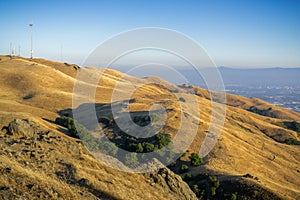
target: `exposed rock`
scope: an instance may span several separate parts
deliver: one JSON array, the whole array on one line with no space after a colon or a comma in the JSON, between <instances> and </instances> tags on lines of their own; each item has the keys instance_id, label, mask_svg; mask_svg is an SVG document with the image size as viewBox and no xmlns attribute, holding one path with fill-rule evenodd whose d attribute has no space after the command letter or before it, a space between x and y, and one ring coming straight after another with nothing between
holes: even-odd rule
<instances>
[{"instance_id":1,"label":"exposed rock","mask_svg":"<svg viewBox=\"0 0 300 200\"><path fill-rule=\"evenodd\" d=\"M42 132L42 129L34 122L28 119L16 119L10 123L8 127L8 133L17 137L32 136L40 132Z\"/></svg>"},{"instance_id":2,"label":"exposed rock","mask_svg":"<svg viewBox=\"0 0 300 200\"><path fill-rule=\"evenodd\" d=\"M23 168L34 169L37 173L46 169L47 176L58 180L67 184L69 188L79 189L82 194L84 194L84 199L97 199L101 198L108 199L116 199L110 194L102 191L94 185L93 177L78 177L78 170L82 170L79 164L79 157L71 162L73 158L80 154L81 144L62 139L62 137L57 135L53 132L44 130L36 123L27 119L17 119L10 123L7 129L11 136L2 141L3 149L3 153L12 160L16 159L15 153L18 157L18 162ZM148 169L156 169L163 168L163 169L154 171L149 178L149 174L140 175L139 179L148 180L147 185L149 190L158 190L163 191L162 199L197 199L195 195L188 186L180 177L164 167L157 159L143 168ZM16 184L24 186L18 188L2 186L0 194L0 198L8 199L25 198L32 199L36 198L43 199L62 197L66 194L57 188L53 191L37 182L33 179L23 176L16 175L19 169L11 168L6 165L3 169L2 174L13 179ZM49 160L55 157L56 153L62 155L66 156L66 160L62 159L59 161ZM59 139L63 141L59 147L53 145ZM89 161L89 167L98 165L98 163ZM127 193L122 196L126 199L130 199ZM108 169L107 173L115 173ZM12 147L18 151L11 151ZM109 160L107 155L104 160ZM97 166L94 170L100 170ZM24 196L24 191L27 191L26 195ZM78 162L76 165L72 162ZM52 151L56 151L55 155ZM127 174L122 173L122 176ZM140 188L137 185L136 189ZM140 199L140 197L134 199ZM6 148L10 150L9 152Z\"/></svg>"},{"instance_id":3,"label":"exposed rock","mask_svg":"<svg viewBox=\"0 0 300 200\"><path fill-rule=\"evenodd\" d=\"M191 190L187 184L183 181L181 177L175 174L170 170L167 168L162 168L157 171L152 173L150 173L150 177L153 179L154 183L158 184L164 188L165 189L172 191L174 198L182 200L186 199L187 200L197 199L196 195Z\"/></svg>"}]
</instances>

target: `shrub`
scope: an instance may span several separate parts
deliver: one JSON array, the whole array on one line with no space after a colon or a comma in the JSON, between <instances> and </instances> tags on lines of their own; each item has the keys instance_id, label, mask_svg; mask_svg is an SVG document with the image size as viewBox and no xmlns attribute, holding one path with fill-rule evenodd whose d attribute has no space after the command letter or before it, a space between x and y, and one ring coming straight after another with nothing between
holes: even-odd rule
<instances>
[{"instance_id":1,"label":"shrub","mask_svg":"<svg viewBox=\"0 0 300 200\"><path fill-rule=\"evenodd\" d=\"M100 143L99 146L98 145L100 151L106 154L108 154L112 156L115 156L117 154L118 150L118 148L114 143L110 142L102 142L104 143Z\"/></svg>"},{"instance_id":2,"label":"shrub","mask_svg":"<svg viewBox=\"0 0 300 200\"><path fill-rule=\"evenodd\" d=\"M89 131L82 125L78 123L73 119L69 117L64 116L62 117L58 117L55 121L55 123L60 125L68 129L69 136L76 138L80 138L83 142L86 147L91 151L96 151L100 150L104 153L115 156L118 150L117 146L113 143L109 142L104 142L100 139L102 138L97 138L93 137Z\"/></svg>"},{"instance_id":3,"label":"shrub","mask_svg":"<svg viewBox=\"0 0 300 200\"><path fill-rule=\"evenodd\" d=\"M251 174L247 173L248 174L243 175L243 177L248 178L254 178Z\"/></svg>"},{"instance_id":4,"label":"shrub","mask_svg":"<svg viewBox=\"0 0 300 200\"><path fill-rule=\"evenodd\" d=\"M153 152L155 149L155 147L152 143L144 142L142 145L146 152Z\"/></svg>"},{"instance_id":5,"label":"shrub","mask_svg":"<svg viewBox=\"0 0 300 200\"><path fill-rule=\"evenodd\" d=\"M62 126L66 128L68 128L68 124L69 124L71 120L74 120L72 118L63 116L64 117L60 117L56 118L55 123Z\"/></svg>"},{"instance_id":6,"label":"shrub","mask_svg":"<svg viewBox=\"0 0 300 200\"><path fill-rule=\"evenodd\" d=\"M186 100L182 97L181 98L180 96L179 101L183 102L186 102Z\"/></svg>"},{"instance_id":7,"label":"shrub","mask_svg":"<svg viewBox=\"0 0 300 200\"><path fill-rule=\"evenodd\" d=\"M89 133L89 131L82 125L75 122L75 120L69 117L68 117L62 116L64 117L60 117L56 118L55 123L64 127L68 129L69 135L70 136L75 138L79 138L79 132L81 135L85 135Z\"/></svg>"},{"instance_id":8,"label":"shrub","mask_svg":"<svg viewBox=\"0 0 300 200\"><path fill-rule=\"evenodd\" d=\"M132 152L136 152L137 150L137 144L133 143L129 143L127 144L124 146L122 146L126 149L125 150Z\"/></svg>"},{"instance_id":9,"label":"shrub","mask_svg":"<svg viewBox=\"0 0 300 200\"><path fill-rule=\"evenodd\" d=\"M287 139L283 142L289 145L300 145L300 141L297 140L293 138L289 138Z\"/></svg>"},{"instance_id":10,"label":"shrub","mask_svg":"<svg viewBox=\"0 0 300 200\"><path fill-rule=\"evenodd\" d=\"M186 172L190 169L189 168L187 165L183 164L180 169L182 173Z\"/></svg>"},{"instance_id":11,"label":"shrub","mask_svg":"<svg viewBox=\"0 0 300 200\"><path fill-rule=\"evenodd\" d=\"M129 153L125 155L125 164L129 165L130 166L136 165L138 162L137 153Z\"/></svg>"},{"instance_id":12,"label":"shrub","mask_svg":"<svg viewBox=\"0 0 300 200\"><path fill-rule=\"evenodd\" d=\"M197 186L196 184L192 186L192 191L197 195L195 196L199 196L200 195L200 191L198 185Z\"/></svg>"},{"instance_id":13,"label":"shrub","mask_svg":"<svg viewBox=\"0 0 300 200\"><path fill-rule=\"evenodd\" d=\"M211 187L211 195L214 196L216 195L216 187Z\"/></svg>"},{"instance_id":14,"label":"shrub","mask_svg":"<svg viewBox=\"0 0 300 200\"><path fill-rule=\"evenodd\" d=\"M202 164L203 164L203 160L198 154L194 153L192 153L190 157L191 161L191 165L194 166L198 166Z\"/></svg>"},{"instance_id":15,"label":"shrub","mask_svg":"<svg viewBox=\"0 0 300 200\"><path fill-rule=\"evenodd\" d=\"M237 194L236 193L232 193L231 196L231 200L237 200Z\"/></svg>"},{"instance_id":16,"label":"shrub","mask_svg":"<svg viewBox=\"0 0 300 200\"><path fill-rule=\"evenodd\" d=\"M170 141L170 139L168 135L160 133L159 133L155 135L155 139L157 144L155 145L160 149L164 147L164 146L168 145L168 144Z\"/></svg>"},{"instance_id":17,"label":"shrub","mask_svg":"<svg viewBox=\"0 0 300 200\"><path fill-rule=\"evenodd\" d=\"M209 181L210 185L215 186L213 187L218 188L220 185L220 183L216 176L209 176Z\"/></svg>"},{"instance_id":18,"label":"shrub","mask_svg":"<svg viewBox=\"0 0 300 200\"><path fill-rule=\"evenodd\" d=\"M160 120L160 116L158 114L154 113L150 115L151 121L152 122L156 122Z\"/></svg>"},{"instance_id":19,"label":"shrub","mask_svg":"<svg viewBox=\"0 0 300 200\"><path fill-rule=\"evenodd\" d=\"M138 143L136 147L136 151L137 153L141 153L145 150L144 149L141 143Z\"/></svg>"},{"instance_id":20,"label":"shrub","mask_svg":"<svg viewBox=\"0 0 300 200\"><path fill-rule=\"evenodd\" d=\"M299 133L300 131L300 123L296 121L291 121L293 122L284 122L284 123L286 127L287 128L294 131Z\"/></svg>"},{"instance_id":21,"label":"shrub","mask_svg":"<svg viewBox=\"0 0 300 200\"><path fill-rule=\"evenodd\" d=\"M193 177L194 176L190 173L186 173L183 177L183 180L187 181L192 179Z\"/></svg>"}]
</instances>

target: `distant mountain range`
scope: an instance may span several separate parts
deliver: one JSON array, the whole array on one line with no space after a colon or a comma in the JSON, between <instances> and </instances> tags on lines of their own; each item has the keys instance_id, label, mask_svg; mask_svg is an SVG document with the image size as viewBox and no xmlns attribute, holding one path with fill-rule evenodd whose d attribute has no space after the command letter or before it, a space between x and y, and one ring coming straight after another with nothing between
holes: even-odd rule
<instances>
[{"instance_id":1,"label":"distant mountain range","mask_svg":"<svg viewBox=\"0 0 300 200\"><path fill-rule=\"evenodd\" d=\"M251 97L260 98L273 104L281 106L295 111L300 112L300 68L262 68L244 69L224 67L217 67L218 71L214 68L204 68L200 70L185 67L176 67L172 70L171 68L163 68L155 66L141 69L137 68L133 70L127 67L123 68L113 67L118 70L133 76L139 77L158 76L173 84L180 85L186 83L207 89L222 91L224 90L228 93L235 94L247 97ZM204 79L204 78L211 80L209 88ZM224 86L222 86L222 82L218 84L214 83L221 80L222 79Z\"/></svg>"},{"instance_id":2,"label":"distant mountain range","mask_svg":"<svg viewBox=\"0 0 300 200\"><path fill-rule=\"evenodd\" d=\"M222 77L225 87L230 85L249 86L289 86L300 87L300 78L299 80L300 72L300 68L270 68L248 69L240 69L224 67L218 67L219 71ZM199 79L199 76L194 69L180 69L179 72L189 79L190 84L200 86L202 87L205 86L203 79ZM210 73L211 69L209 68L202 70L209 73Z\"/></svg>"},{"instance_id":3,"label":"distant mountain range","mask_svg":"<svg viewBox=\"0 0 300 200\"><path fill-rule=\"evenodd\" d=\"M300 87L300 68L260 68L246 69L238 68L222 67L218 67L218 70L223 80L225 86L256 86L254 87L263 86L287 86ZM202 75L205 74L213 78L215 75L215 68L203 68L200 70L193 69L192 67L180 67L168 68L169 69L154 66L153 67L145 68L140 69L138 68L131 69L131 67L114 67L112 68L125 73L138 77L158 76L174 84L179 85L185 83L206 88L206 85Z\"/></svg>"},{"instance_id":4,"label":"distant mountain range","mask_svg":"<svg viewBox=\"0 0 300 200\"><path fill-rule=\"evenodd\" d=\"M224 88L227 93L235 94L247 97L253 97L262 99L271 103L275 105L279 105L286 108L299 112L300 112L300 68L272 68L250 69L240 69L224 67L218 67L219 71L224 83ZM204 88L208 88L205 83L203 78L198 78L200 77L196 70L188 69L190 70L180 70L180 73L184 75L189 80L190 84L198 86ZM201 71L207 74L213 78L216 74L213 74L213 69L208 68Z\"/></svg>"}]
</instances>

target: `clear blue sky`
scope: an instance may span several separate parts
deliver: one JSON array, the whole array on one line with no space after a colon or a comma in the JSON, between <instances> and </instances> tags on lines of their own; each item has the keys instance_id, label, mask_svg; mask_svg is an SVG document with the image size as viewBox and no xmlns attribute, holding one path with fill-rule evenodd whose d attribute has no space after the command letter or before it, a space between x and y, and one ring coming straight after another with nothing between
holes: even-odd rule
<instances>
[{"instance_id":1,"label":"clear blue sky","mask_svg":"<svg viewBox=\"0 0 300 200\"><path fill-rule=\"evenodd\" d=\"M0 41L0 54L9 54L10 42L18 50L19 45L21 49L21 56L29 57L30 46L29 23L34 23L33 37L34 41L34 56L57 60L61 60L61 45L63 50L63 60L79 64L103 41L120 32L140 27L162 27L176 30L193 38L205 48L218 66L241 67L300 67L300 1L294 0L271 1L263 0L236 1L231 0L223 1L193 1L151 0L145 1L141 0L119 1L78 1L74 0L60 1L55 0L47 1L15 1L0 1L0 18L1 22Z\"/></svg>"}]
</instances>

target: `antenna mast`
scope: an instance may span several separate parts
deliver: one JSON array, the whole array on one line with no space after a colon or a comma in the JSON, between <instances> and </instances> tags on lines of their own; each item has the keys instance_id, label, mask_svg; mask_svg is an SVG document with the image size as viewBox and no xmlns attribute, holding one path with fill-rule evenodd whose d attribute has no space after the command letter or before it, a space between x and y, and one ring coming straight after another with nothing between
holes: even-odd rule
<instances>
[{"instance_id":1,"label":"antenna mast","mask_svg":"<svg viewBox=\"0 0 300 200\"><path fill-rule=\"evenodd\" d=\"M33 23L31 23L30 25L29 23L30 31L30 40L31 44L30 42L31 46L30 53L30 57L32 60L33 56L33 46L32 37L32 33Z\"/></svg>"}]
</instances>

